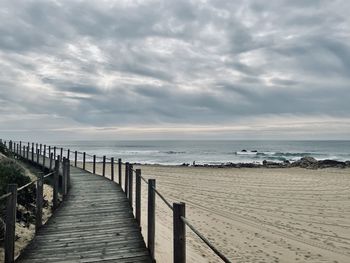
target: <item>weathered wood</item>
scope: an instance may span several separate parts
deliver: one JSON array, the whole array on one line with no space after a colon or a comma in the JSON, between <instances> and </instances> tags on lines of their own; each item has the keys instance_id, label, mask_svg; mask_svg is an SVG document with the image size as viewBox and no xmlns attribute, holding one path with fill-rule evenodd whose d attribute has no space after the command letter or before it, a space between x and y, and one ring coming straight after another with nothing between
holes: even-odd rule
<instances>
[{"instance_id":1,"label":"weathered wood","mask_svg":"<svg viewBox=\"0 0 350 263\"><path fill-rule=\"evenodd\" d=\"M155 259L154 255L155 249L155 193L154 189L156 186L156 180L154 179L149 179L148 182L148 207L147 216L148 218L147 223L148 221L147 227L148 225L147 232L147 246L152 259Z\"/></svg>"},{"instance_id":2,"label":"weathered wood","mask_svg":"<svg viewBox=\"0 0 350 263\"><path fill-rule=\"evenodd\" d=\"M45 167L46 157L46 145L44 145L43 152L43 170L45 170L45 169L46 165Z\"/></svg>"},{"instance_id":3,"label":"weathered wood","mask_svg":"<svg viewBox=\"0 0 350 263\"><path fill-rule=\"evenodd\" d=\"M32 242L21 254L16 263L63 262L116 262L127 263L153 262L151 259L142 237L139 226L133 216L131 208L128 200L125 196L120 186L113 182L104 178L89 173L79 168L71 167L72 186L68 193L67 197L55 214L40 230Z\"/></svg>"},{"instance_id":4,"label":"weathered wood","mask_svg":"<svg viewBox=\"0 0 350 263\"><path fill-rule=\"evenodd\" d=\"M60 150L60 155L62 159L63 157L63 147L61 147Z\"/></svg>"},{"instance_id":5,"label":"weathered wood","mask_svg":"<svg viewBox=\"0 0 350 263\"><path fill-rule=\"evenodd\" d=\"M56 146L54 146L54 156L53 154L55 161L56 159Z\"/></svg>"},{"instance_id":6,"label":"weathered wood","mask_svg":"<svg viewBox=\"0 0 350 263\"><path fill-rule=\"evenodd\" d=\"M61 185L60 192L62 195L63 196L65 195L66 185L65 186L66 182L66 171L67 173L66 164L67 164L66 161L66 157L63 157L62 162L62 168Z\"/></svg>"},{"instance_id":7,"label":"weathered wood","mask_svg":"<svg viewBox=\"0 0 350 263\"><path fill-rule=\"evenodd\" d=\"M96 174L96 155L93 155L93 174Z\"/></svg>"},{"instance_id":8,"label":"weathered wood","mask_svg":"<svg viewBox=\"0 0 350 263\"><path fill-rule=\"evenodd\" d=\"M118 181L120 186L122 187L122 159L120 158L118 158L118 178L119 176Z\"/></svg>"},{"instance_id":9,"label":"weathered wood","mask_svg":"<svg viewBox=\"0 0 350 263\"><path fill-rule=\"evenodd\" d=\"M174 262L185 263L186 261L186 243L185 224L181 218L186 216L185 213L185 203L173 203L173 247L174 249L173 254L174 258Z\"/></svg>"},{"instance_id":10,"label":"weathered wood","mask_svg":"<svg viewBox=\"0 0 350 263\"><path fill-rule=\"evenodd\" d=\"M84 151L83 153L83 170L85 170L86 157L86 153Z\"/></svg>"},{"instance_id":11,"label":"weathered wood","mask_svg":"<svg viewBox=\"0 0 350 263\"><path fill-rule=\"evenodd\" d=\"M27 158L25 159L29 160L29 149L30 147L28 142L27 151Z\"/></svg>"},{"instance_id":12,"label":"weathered wood","mask_svg":"<svg viewBox=\"0 0 350 263\"><path fill-rule=\"evenodd\" d=\"M103 162L102 173L103 177L105 177L106 165L106 156L103 156Z\"/></svg>"},{"instance_id":13,"label":"weathered wood","mask_svg":"<svg viewBox=\"0 0 350 263\"><path fill-rule=\"evenodd\" d=\"M43 199L43 176L44 175L40 174L37 182L36 197L36 232L39 230L42 225L42 217Z\"/></svg>"},{"instance_id":14,"label":"weathered wood","mask_svg":"<svg viewBox=\"0 0 350 263\"><path fill-rule=\"evenodd\" d=\"M75 157L74 162L74 166L77 167L77 151L75 151Z\"/></svg>"},{"instance_id":15,"label":"weathered wood","mask_svg":"<svg viewBox=\"0 0 350 263\"><path fill-rule=\"evenodd\" d=\"M68 149L67 152L67 159L70 160L70 149Z\"/></svg>"},{"instance_id":16,"label":"weathered wood","mask_svg":"<svg viewBox=\"0 0 350 263\"><path fill-rule=\"evenodd\" d=\"M43 154L42 153L42 145L41 143L39 148L40 150L39 155Z\"/></svg>"},{"instance_id":17,"label":"weathered wood","mask_svg":"<svg viewBox=\"0 0 350 263\"><path fill-rule=\"evenodd\" d=\"M5 248L4 246L5 252L5 263L10 263L14 262L14 258L15 238L15 232L16 214L17 192L17 185L15 184L10 184L9 183L7 191L12 195L7 198L6 211L6 220L5 241Z\"/></svg>"},{"instance_id":18,"label":"weathered wood","mask_svg":"<svg viewBox=\"0 0 350 263\"><path fill-rule=\"evenodd\" d=\"M129 166L129 162L126 162L125 165L125 171L124 186L124 191L126 196L128 197L128 178Z\"/></svg>"},{"instance_id":19,"label":"weathered wood","mask_svg":"<svg viewBox=\"0 0 350 263\"><path fill-rule=\"evenodd\" d=\"M68 158L67 163L67 189L68 187L67 192L68 190L71 186L71 174L70 170L71 172L70 166L71 168L70 161Z\"/></svg>"},{"instance_id":20,"label":"weathered wood","mask_svg":"<svg viewBox=\"0 0 350 263\"><path fill-rule=\"evenodd\" d=\"M68 191L68 167L69 163L67 158L64 158L63 163L63 172L62 185L62 189L63 187L62 191L64 198L67 195Z\"/></svg>"},{"instance_id":21,"label":"weathered wood","mask_svg":"<svg viewBox=\"0 0 350 263\"><path fill-rule=\"evenodd\" d=\"M39 151L41 150L37 149L36 152L36 162L39 166L40 164L39 160L40 161L39 159L40 155Z\"/></svg>"},{"instance_id":22,"label":"weathered wood","mask_svg":"<svg viewBox=\"0 0 350 263\"><path fill-rule=\"evenodd\" d=\"M49 167L50 171L52 171L53 161L53 153L50 153L50 162Z\"/></svg>"},{"instance_id":23,"label":"weathered wood","mask_svg":"<svg viewBox=\"0 0 350 263\"><path fill-rule=\"evenodd\" d=\"M133 206L133 165L131 164L129 164L129 171L128 173L129 177L128 181L129 187L128 192L128 196L131 207Z\"/></svg>"},{"instance_id":24,"label":"weathered wood","mask_svg":"<svg viewBox=\"0 0 350 263\"><path fill-rule=\"evenodd\" d=\"M24 156L22 154L22 148L23 150L22 145L22 141L20 141L19 143L20 147L19 145L20 149L20 156Z\"/></svg>"},{"instance_id":25,"label":"weathered wood","mask_svg":"<svg viewBox=\"0 0 350 263\"><path fill-rule=\"evenodd\" d=\"M59 160L55 160L54 176L53 179L53 210L56 210L58 207L58 197L59 179Z\"/></svg>"},{"instance_id":26,"label":"weathered wood","mask_svg":"<svg viewBox=\"0 0 350 263\"><path fill-rule=\"evenodd\" d=\"M111 166L111 181L114 181L114 157L111 157L111 164L110 162Z\"/></svg>"},{"instance_id":27,"label":"weathered wood","mask_svg":"<svg viewBox=\"0 0 350 263\"><path fill-rule=\"evenodd\" d=\"M135 211L136 221L137 221L139 226L141 226L141 169L136 169L136 176L135 176L136 181L135 198Z\"/></svg>"}]
</instances>

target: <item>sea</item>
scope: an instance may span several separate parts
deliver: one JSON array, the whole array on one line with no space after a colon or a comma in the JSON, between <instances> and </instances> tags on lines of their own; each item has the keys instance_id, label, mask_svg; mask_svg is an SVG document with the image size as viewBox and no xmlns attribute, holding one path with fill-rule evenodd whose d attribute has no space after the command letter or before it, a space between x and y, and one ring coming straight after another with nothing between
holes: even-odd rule
<instances>
[{"instance_id":1,"label":"sea","mask_svg":"<svg viewBox=\"0 0 350 263\"><path fill-rule=\"evenodd\" d=\"M62 141L50 142L50 144L69 149L87 153L87 161L92 158L92 155L120 158L127 162L146 164L174 165L189 164L206 164L213 165L227 163L262 163L264 160L278 162L289 161L294 162L306 156L311 156L318 160L328 159L342 161L350 160L350 141L339 141L335 140L325 141L291 141L261 140L257 141L251 140L247 141L223 140L140 140L129 141L106 140L102 141Z\"/></svg>"}]
</instances>

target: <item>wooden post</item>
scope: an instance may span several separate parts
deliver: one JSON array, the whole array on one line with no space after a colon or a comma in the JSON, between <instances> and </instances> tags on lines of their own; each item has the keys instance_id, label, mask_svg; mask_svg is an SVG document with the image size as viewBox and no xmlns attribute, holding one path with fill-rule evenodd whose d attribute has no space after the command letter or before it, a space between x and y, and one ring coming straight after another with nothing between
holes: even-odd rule
<instances>
[{"instance_id":1,"label":"wooden post","mask_svg":"<svg viewBox=\"0 0 350 263\"><path fill-rule=\"evenodd\" d=\"M105 168L106 162L106 156L103 156L103 165L102 174L104 178L105 176L105 170L106 166Z\"/></svg>"},{"instance_id":2,"label":"wooden post","mask_svg":"<svg viewBox=\"0 0 350 263\"><path fill-rule=\"evenodd\" d=\"M54 146L54 156L53 154L55 161L56 159L56 146Z\"/></svg>"},{"instance_id":3,"label":"wooden post","mask_svg":"<svg viewBox=\"0 0 350 263\"><path fill-rule=\"evenodd\" d=\"M63 170L62 187L62 193L64 197L67 195L68 191L68 159L64 157L63 160Z\"/></svg>"},{"instance_id":4,"label":"wooden post","mask_svg":"<svg viewBox=\"0 0 350 263\"><path fill-rule=\"evenodd\" d=\"M26 146L23 146L23 152L22 150L23 156L23 158L26 159Z\"/></svg>"},{"instance_id":5,"label":"wooden post","mask_svg":"<svg viewBox=\"0 0 350 263\"><path fill-rule=\"evenodd\" d=\"M49 168L51 172L52 169L53 157L53 153L50 153L50 165Z\"/></svg>"},{"instance_id":6,"label":"wooden post","mask_svg":"<svg viewBox=\"0 0 350 263\"><path fill-rule=\"evenodd\" d=\"M76 168L77 166L77 151L75 151L75 155L74 164Z\"/></svg>"},{"instance_id":7,"label":"wooden post","mask_svg":"<svg viewBox=\"0 0 350 263\"><path fill-rule=\"evenodd\" d=\"M12 151L12 140L10 140L9 143L9 149L11 153Z\"/></svg>"},{"instance_id":8,"label":"wooden post","mask_svg":"<svg viewBox=\"0 0 350 263\"><path fill-rule=\"evenodd\" d=\"M68 190L70 187L70 161L68 158L67 163L67 192L68 194Z\"/></svg>"},{"instance_id":9,"label":"wooden post","mask_svg":"<svg viewBox=\"0 0 350 263\"><path fill-rule=\"evenodd\" d=\"M96 174L96 155L93 155L93 174Z\"/></svg>"},{"instance_id":10,"label":"wooden post","mask_svg":"<svg viewBox=\"0 0 350 263\"><path fill-rule=\"evenodd\" d=\"M118 158L118 175L119 179L118 177L120 187L122 187L122 162L121 158Z\"/></svg>"},{"instance_id":11,"label":"wooden post","mask_svg":"<svg viewBox=\"0 0 350 263\"><path fill-rule=\"evenodd\" d=\"M45 170L46 155L46 145L44 145L43 154L43 170Z\"/></svg>"},{"instance_id":12,"label":"wooden post","mask_svg":"<svg viewBox=\"0 0 350 263\"><path fill-rule=\"evenodd\" d=\"M15 238L15 234L16 214L17 192L17 185L15 184L9 184L8 187L8 191L12 195L7 198L6 211L6 221L5 226L6 224L4 248L5 252L5 263L13 263L14 261Z\"/></svg>"},{"instance_id":13,"label":"wooden post","mask_svg":"<svg viewBox=\"0 0 350 263\"><path fill-rule=\"evenodd\" d=\"M43 174L40 174L37 182L36 197L36 233L42 225L42 217L43 199Z\"/></svg>"},{"instance_id":14,"label":"wooden post","mask_svg":"<svg viewBox=\"0 0 350 263\"><path fill-rule=\"evenodd\" d=\"M42 144L40 144L40 149L39 147L40 151L39 155L43 154L42 153Z\"/></svg>"},{"instance_id":15,"label":"wooden post","mask_svg":"<svg viewBox=\"0 0 350 263\"><path fill-rule=\"evenodd\" d=\"M29 160L29 149L30 147L28 142L27 151L27 160Z\"/></svg>"},{"instance_id":16,"label":"wooden post","mask_svg":"<svg viewBox=\"0 0 350 263\"><path fill-rule=\"evenodd\" d=\"M68 149L67 152L67 159L70 160L70 149Z\"/></svg>"},{"instance_id":17,"label":"wooden post","mask_svg":"<svg viewBox=\"0 0 350 263\"><path fill-rule=\"evenodd\" d=\"M32 146L32 162L34 162L34 146Z\"/></svg>"},{"instance_id":18,"label":"wooden post","mask_svg":"<svg viewBox=\"0 0 350 263\"><path fill-rule=\"evenodd\" d=\"M111 157L111 180L114 181L114 159L115 158Z\"/></svg>"},{"instance_id":19,"label":"wooden post","mask_svg":"<svg viewBox=\"0 0 350 263\"><path fill-rule=\"evenodd\" d=\"M62 148L61 146L60 153L61 158L63 158L63 146Z\"/></svg>"},{"instance_id":20,"label":"wooden post","mask_svg":"<svg viewBox=\"0 0 350 263\"><path fill-rule=\"evenodd\" d=\"M173 203L173 247L174 249L173 254L174 258L174 262L185 263L186 261L186 239L185 228L185 224L182 220L181 217L185 217L185 203Z\"/></svg>"},{"instance_id":21,"label":"wooden post","mask_svg":"<svg viewBox=\"0 0 350 263\"><path fill-rule=\"evenodd\" d=\"M85 170L86 154L85 151L84 153L83 151L83 170Z\"/></svg>"},{"instance_id":22,"label":"wooden post","mask_svg":"<svg viewBox=\"0 0 350 263\"><path fill-rule=\"evenodd\" d=\"M20 146L20 155L23 156L22 153L22 148L23 150L22 146L22 142L21 140L19 146L20 144L19 148Z\"/></svg>"},{"instance_id":23,"label":"wooden post","mask_svg":"<svg viewBox=\"0 0 350 263\"><path fill-rule=\"evenodd\" d=\"M139 226L141 226L141 169L136 169L136 187L135 192L136 190L135 197L135 210L136 220Z\"/></svg>"},{"instance_id":24,"label":"wooden post","mask_svg":"<svg viewBox=\"0 0 350 263\"><path fill-rule=\"evenodd\" d=\"M40 165L39 160L40 154L39 153L39 149L37 149L36 152L36 162L39 166Z\"/></svg>"},{"instance_id":25,"label":"wooden post","mask_svg":"<svg viewBox=\"0 0 350 263\"><path fill-rule=\"evenodd\" d=\"M62 196L64 196L65 190L66 186L65 188L66 176L66 157L63 157L62 162L62 175L60 176L61 180L60 189L60 194L61 192Z\"/></svg>"},{"instance_id":26,"label":"wooden post","mask_svg":"<svg viewBox=\"0 0 350 263\"><path fill-rule=\"evenodd\" d=\"M148 219L147 240L147 246L152 259L154 260L155 244L155 192L153 188L157 187L156 186L156 180L154 179L149 179L148 182L148 210L147 215Z\"/></svg>"},{"instance_id":27,"label":"wooden post","mask_svg":"<svg viewBox=\"0 0 350 263\"><path fill-rule=\"evenodd\" d=\"M56 210L58 206L58 196L59 178L59 160L55 160L54 180L53 185L53 210Z\"/></svg>"},{"instance_id":28,"label":"wooden post","mask_svg":"<svg viewBox=\"0 0 350 263\"><path fill-rule=\"evenodd\" d=\"M129 201L132 208L133 204L133 165L131 164L129 164L129 174L128 172L129 177L129 181L128 185L129 183L129 188L128 192L129 196L128 195L129 199Z\"/></svg>"},{"instance_id":29,"label":"wooden post","mask_svg":"<svg viewBox=\"0 0 350 263\"><path fill-rule=\"evenodd\" d=\"M128 197L128 177L129 167L128 169L129 165L129 162L126 162L125 167L125 172L124 187L124 191L126 196Z\"/></svg>"}]
</instances>

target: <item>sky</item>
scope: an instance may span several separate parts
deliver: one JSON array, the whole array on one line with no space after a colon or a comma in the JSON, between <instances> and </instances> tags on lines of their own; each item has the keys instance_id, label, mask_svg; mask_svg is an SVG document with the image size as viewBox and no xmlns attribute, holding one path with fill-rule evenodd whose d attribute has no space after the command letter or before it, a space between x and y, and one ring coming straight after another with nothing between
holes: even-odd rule
<instances>
[{"instance_id":1,"label":"sky","mask_svg":"<svg viewBox=\"0 0 350 263\"><path fill-rule=\"evenodd\" d=\"M268 1L258 0L217 0L119 1L0 0L0 137L7 139L38 140L141 139L350 139L350 15L350 1L344 0L272 0Z\"/></svg>"}]
</instances>

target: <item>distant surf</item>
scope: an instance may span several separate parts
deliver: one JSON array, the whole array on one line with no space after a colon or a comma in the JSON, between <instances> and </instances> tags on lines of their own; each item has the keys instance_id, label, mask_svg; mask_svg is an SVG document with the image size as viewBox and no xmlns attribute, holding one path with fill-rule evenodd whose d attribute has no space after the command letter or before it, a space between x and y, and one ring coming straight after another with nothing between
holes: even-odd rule
<instances>
[{"instance_id":1,"label":"distant surf","mask_svg":"<svg viewBox=\"0 0 350 263\"><path fill-rule=\"evenodd\" d=\"M120 158L134 163L151 164L178 165L185 163L193 164L194 160L196 164L204 164L215 165L223 163L256 163L260 164L264 161L283 162L288 161L292 162L297 161L304 157L309 156L319 160L331 159L332 160L343 161L350 160L350 141L159 141L74 141L52 142L50 143L58 144L66 148L75 149L80 151L84 151L90 155L94 154L101 156Z\"/></svg>"}]
</instances>

